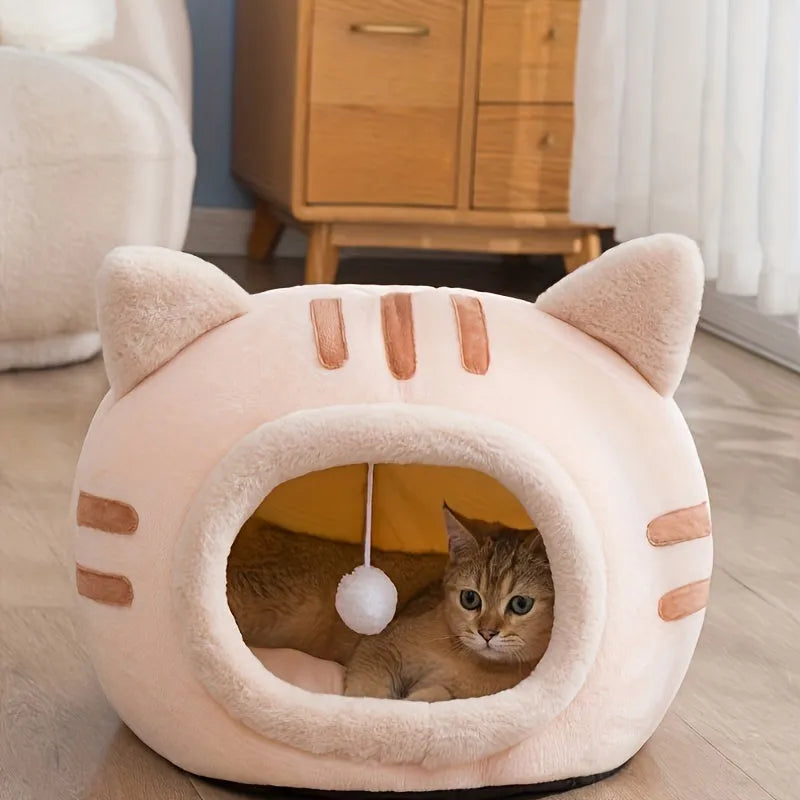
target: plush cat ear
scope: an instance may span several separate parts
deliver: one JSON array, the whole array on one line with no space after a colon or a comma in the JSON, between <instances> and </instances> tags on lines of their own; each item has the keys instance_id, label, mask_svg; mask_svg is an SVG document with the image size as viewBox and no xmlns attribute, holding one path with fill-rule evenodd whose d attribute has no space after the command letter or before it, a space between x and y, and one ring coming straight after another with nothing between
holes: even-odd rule
<instances>
[{"instance_id":1,"label":"plush cat ear","mask_svg":"<svg viewBox=\"0 0 800 800\"><path fill-rule=\"evenodd\" d=\"M443 511L448 538L450 559L454 562L474 554L479 546L477 538L463 523L454 512L445 505Z\"/></svg>"},{"instance_id":2,"label":"plush cat ear","mask_svg":"<svg viewBox=\"0 0 800 800\"><path fill-rule=\"evenodd\" d=\"M216 267L194 256L158 247L118 247L107 255L97 276L98 319L107 374L116 398L121 397L201 335L248 311L250 296Z\"/></svg>"},{"instance_id":3,"label":"plush cat ear","mask_svg":"<svg viewBox=\"0 0 800 800\"><path fill-rule=\"evenodd\" d=\"M535 305L541 310L570 324L609 346L624 358L664 397L672 396L684 372L700 310L704 280L704 270L698 247L689 238L671 234L660 234L621 244L563 279L539 297Z\"/></svg>"}]
</instances>

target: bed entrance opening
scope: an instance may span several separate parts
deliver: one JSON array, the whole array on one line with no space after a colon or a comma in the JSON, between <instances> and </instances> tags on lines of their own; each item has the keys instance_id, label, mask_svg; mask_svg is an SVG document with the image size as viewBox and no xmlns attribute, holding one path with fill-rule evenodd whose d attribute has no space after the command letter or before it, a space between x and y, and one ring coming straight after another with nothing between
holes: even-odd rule
<instances>
[{"instance_id":1,"label":"bed entrance opening","mask_svg":"<svg viewBox=\"0 0 800 800\"><path fill-rule=\"evenodd\" d=\"M494 693L528 676L549 642L553 598L546 553L534 521L518 499L491 476L469 468L412 464L375 464L373 473L370 563L384 572L398 590L395 618L383 632L368 638L349 629L335 609L338 581L363 563L368 479L368 467L363 462L309 473L276 486L246 521L231 548L227 570L228 602L245 643L269 670L286 681L315 692L434 701ZM473 685L481 681L485 666L486 686ZM439 669L441 681L431 677Z\"/></svg>"}]
</instances>

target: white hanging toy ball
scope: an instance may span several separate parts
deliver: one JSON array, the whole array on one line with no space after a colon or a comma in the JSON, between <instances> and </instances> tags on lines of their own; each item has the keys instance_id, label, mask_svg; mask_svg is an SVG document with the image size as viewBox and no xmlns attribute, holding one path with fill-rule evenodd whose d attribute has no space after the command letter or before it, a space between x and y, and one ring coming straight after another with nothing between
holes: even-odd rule
<instances>
[{"instance_id":1,"label":"white hanging toy ball","mask_svg":"<svg viewBox=\"0 0 800 800\"><path fill-rule=\"evenodd\" d=\"M388 576L380 569L370 565L374 465L369 463L367 475L366 510L364 549L364 564L357 567L350 573L342 577L338 586L335 601L335 607L341 619L350 629L359 634L372 635L380 633L392 620L395 614L398 596L396 588Z\"/></svg>"}]
</instances>

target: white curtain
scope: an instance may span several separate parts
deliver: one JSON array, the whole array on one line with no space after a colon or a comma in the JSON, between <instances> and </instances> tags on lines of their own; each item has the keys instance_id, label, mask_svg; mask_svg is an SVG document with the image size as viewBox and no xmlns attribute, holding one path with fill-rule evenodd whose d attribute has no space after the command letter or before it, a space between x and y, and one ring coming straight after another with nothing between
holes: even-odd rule
<instances>
[{"instance_id":1,"label":"white curtain","mask_svg":"<svg viewBox=\"0 0 800 800\"><path fill-rule=\"evenodd\" d=\"M575 130L571 191L571 214L574 222L614 227L618 241L667 230L686 234L701 243L708 276L722 293L757 297L759 310L768 314L798 313L800 298L800 0L582 0L575 97Z\"/></svg>"}]
</instances>

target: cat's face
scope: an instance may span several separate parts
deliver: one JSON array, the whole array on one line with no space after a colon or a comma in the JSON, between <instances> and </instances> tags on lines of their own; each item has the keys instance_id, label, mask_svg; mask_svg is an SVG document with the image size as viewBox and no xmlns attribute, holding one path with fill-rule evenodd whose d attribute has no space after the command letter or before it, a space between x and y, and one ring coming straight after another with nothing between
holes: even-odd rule
<instances>
[{"instance_id":1,"label":"cat's face","mask_svg":"<svg viewBox=\"0 0 800 800\"><path fill-rule=\"evenodd\" d=\"M553 585L547 556L538 531L517 531L502 526L471 521L458 517L446 509L445 515L450 547L450 560L444 579L446 620L451 632L463 646L489 661L526 664L536 663L543 655L549 642L553 618Z\"/></svg>"}]
</instances>

